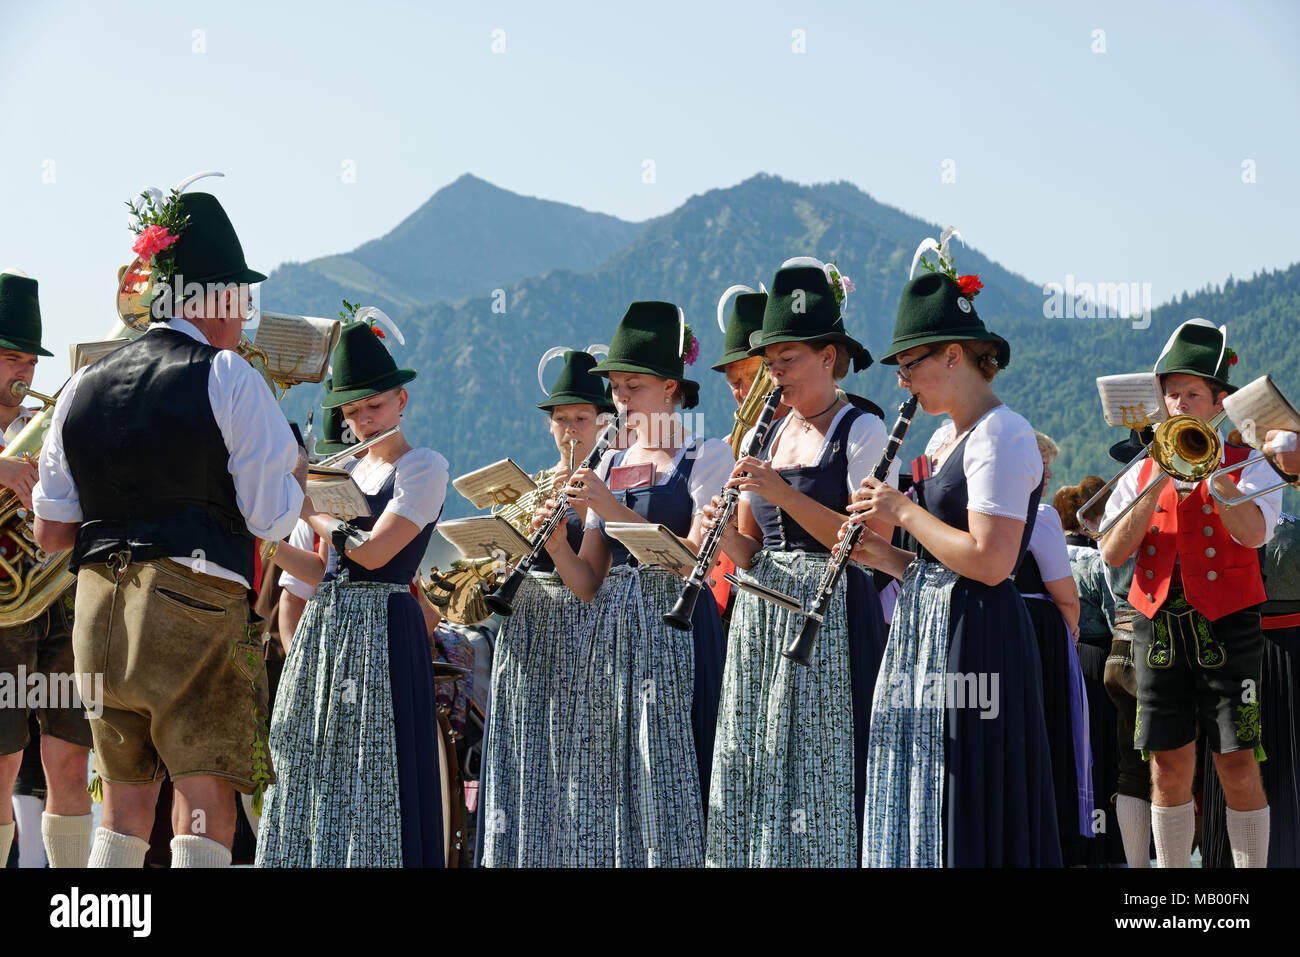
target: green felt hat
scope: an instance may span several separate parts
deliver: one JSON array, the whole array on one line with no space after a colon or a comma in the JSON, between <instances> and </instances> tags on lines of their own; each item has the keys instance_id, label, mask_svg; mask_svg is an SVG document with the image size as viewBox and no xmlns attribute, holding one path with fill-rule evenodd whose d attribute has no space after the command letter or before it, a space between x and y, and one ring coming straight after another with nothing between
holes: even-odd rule
<instances>
[{"instance_id":1,"label":"green felt hat","mask_svg":"<svg viewBox=\"0 0 1300 957\"><path fill-rule=\"evenodd\" d=\"M682 311L674 303L658 301L638 301L631 304L619 324L609 348L608 356L590 370L597 376L607 376L614 371L646 374L679 381L683 396L683 408L693 408L698 402L699 383L684 378L685 323Z\"/></svg>"},{"instance_id":2,"label":"green felt hat","mask_svg":"<svg viewBox=\"0 0 1300 957\"><path fill-rule=\"evenodd\" d=\"M893 337L882 363L898 365L897 355L914 347L940 342L976 340L998 343L996 358L999 369L1009 366L1010 346L1005 339L987 330L970 300L962 295L956 282L942 271L922 273L909 281L902 291Z\"/></svg>"},{"instance_id":3,"label":"green felt hat","mask_svg":"<svg viewBox=\"0 0 1300 957\"><path fill-rule=\"evenodd\" d=\"M179 276L184 282L241 284L263 282L267 277L247 266L241 244L230 219L214 195L198 192L182 194L177 201L180 212L189 219L169 251L174 271L168 282Z\"/></svg>"},{"instance_id":4,"label":"green felt hat","mask_svg":"<svg viewBox=\"0 0 1300 957\"><path fill-rule=\"evenodd\" d=\"M12 272L0 273L0 347L31 355L50 356L54 355L41 346L41 322L38 297L38 282L30 277Z\"/></svg>"},{"instance_id":5,"label":"green felt hat","mask_svg":"<svg viewBox=\"0 0 1300 957\"><path fill-rule=\"evenodd\" d=\"M352 322L344 326L332 357L332 383L322 403L323 408L330 409L386 392L414 379L417 373L411 369L399 369L389 353L370 325L364 322Z\"/></svg>"},{"instance_id":6,"label":"green felt hat","mask_svg":"<svg viewBox=\"0 0 1300 957\"><path fill-rule=\"evenodd\" d=\"M1153 369L1159 375L1182 373L1214 380L1230 392L1236 392L1236 387L1229 385L1230 366L1236 356L1226 346L1226 326L1216 327L1205 319L1195 318L1185 322L1171 335Z\"/></svg>"},{"instance_id":7,"label":"green felt hat","mask_svg":"<svg viewBox=\"0 0 1300 957\"><path fill-rule=\"evenodd\" d=\"M785 265L776 272L766 300L761 329L751 334L748 355L762 355L767 346L790 342L802 342L814 346L837 343L847 347L855 371L862 371L872 363L872 357L864 346L847 334L839 305L824 266L815 265L815 260L808 259L806 263Z\"/></svg>"},{"instance_id":8,"label":"green felt hat","mask_svg":"<svg viewBox=\"0 0 1300 957\"><path fill-rule=\"evenodd\" d=\"M345 422L340 408L335 407L322 409L322 438L315 443L314 453L321 456L331 456L343 451L356 443L343 441ZM322 383L328 392L332 385L332 379L327 379Z\"/></svg>"},{"instance_id":9,"label":"green felt hat","mask_svg":"<svg viewBox=\"0 0 1300 957\"><path fill-rule=\"evenodd\" d=\"M746 286L733 286L725 292L719 303L719 319L724 335L724 354L711 368L724 373L727 365L750 357L750 337L762 329L763 317L768 297L766 292L756 292ZM722 313L727 299L735 291L742 291L733 301L729 318L723 324Z\"/></svg>"},{"instance_id":10,"label":"green felt hat","mask_svg":"<svg viewBox=\"0 0 1300 957\"><path fill-rule=\"evenodd\" d=\"M615 408L610 395L608 382L591 371L597 363L596 357L585 351L565 350L563 354L563 366L548 394L548 398L536 406L541 410L550 410L558 406L588 404L594 405L598 412L614 412ZM546 363L558 353L551 349L543 358L538 371L540 385L542 370Z\"/></svg>"}]
</instances>

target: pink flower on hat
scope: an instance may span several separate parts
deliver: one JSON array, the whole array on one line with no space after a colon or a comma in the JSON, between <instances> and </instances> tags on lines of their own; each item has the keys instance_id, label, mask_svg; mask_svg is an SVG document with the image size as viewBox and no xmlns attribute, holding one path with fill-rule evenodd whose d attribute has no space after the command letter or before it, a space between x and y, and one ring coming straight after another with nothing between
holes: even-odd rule
<instances>
[{"instance_id":1,"label":"pink flower on hat","mask_svg":"<svg viewBox=\"0 0 1300 957\"><path fill-rule=\"evenodd\" d=\"M168 232L165 227L157 225L151 225L142 232L131 249L139 255L143 261L148 262L154 255L167 249L177 241L178 237Z\"/></svg>"}]
</instances>

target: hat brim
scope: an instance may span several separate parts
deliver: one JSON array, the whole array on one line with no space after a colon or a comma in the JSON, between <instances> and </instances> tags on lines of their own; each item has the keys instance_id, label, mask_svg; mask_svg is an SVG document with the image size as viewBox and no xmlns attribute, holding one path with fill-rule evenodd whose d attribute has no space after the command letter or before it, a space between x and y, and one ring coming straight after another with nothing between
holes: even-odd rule
<instances>
[{"instance_id":1,"label":"hat brim","mask_svg":"<svg viewBox=\"0 0 1300 957\"><path fill-rule=\"evenodd\" d=\"M600 412L614 412L615 408L612 402L603 396L595 396L578 393L559 393L537 404L537 408L546 411L556 407L587 404L592 405Z\"/></svg>"},{"instance_id":2,"label":"hat brim","mask_svg":"<svg viewBox=\"0 0 1300 957\"><path fill-rule=\"evenodd\" d=\"M724 354L722 358L711 365L711 369L718 372L725 372L726 367L735 362L754 357L748 348L741 348L732 350Z\"/></svg>"},{"instance_id":3,"label":"hat brim","mask_svg":"<svg viewBox=\"0 0 1300 957\"><path fill-rule=\"evenodd\" d=\"M1202 371L1188 367L1165 369L1157 373L1163 384L1163 377L1172 374L1184 374L1193 376L1216 383L1230 394L1235 393L1239 387L1230 384L1214 376L1207 375Z\"/></svg>"},{"instance_id":4,"label":"hat brim","mask_svg":"<svg viewBox=\"0 0 1300 957\"><path fill-rule=\"evenodd\" d=\"M398 369L366 385L338 391L331 390L326 395L322 403L322 409L335 408L392 390L416 378L417 373L411 369Z\"/></svg>"},{"instance_id":5,"label":"hat brim","mask_svg":"<svg viewBox=\"0 0 1300 957\"><path fill-rule=\"evenodd\" d=\"M39 343L34 343L0 337L0 349L7 349L30 355L53 357L53 353L41 347Z\"/></svg>"},{"instance_id":6,"label":"hat brim","mask_svg":"<svg viewBox=\"0 0 1300 957\"><path fill-rule=\"evenodd\" d=\"M617 371L632 374L645 374L666 379L673 379L679 382L684 395L682 408L694 408L698 403L699 383L664 370L641 364L618 360L612 361L604 360L589 370L592 374L608 377L609 373Z\"/></svg>"},{"instance_id":7,"label":"hat brim","mask_svg":"<svg viewBox=\"0 0 1300 957\"><path fill-rule=\"evenodd\" d=\"M1009 365L1010 353L1009 343L1002 337L987 331L965 334L955 331L950 332L930 333L897 339L891 342L887 355L881 359L882 364L899 365L898 355L913 348L940 342L967 341L990 341L999 344L996 359L999 368L1004 369Z\"/></svg>"},{"instance_id":8,"label":"hat brim","mask_svg":"<svg viewBox=\"0 0 1300 957\"><path fill-rule=\"evenodd\" d=\"M747 354L751 356L762 356L767 347L783 343L796 342L807 344L811 346L820 346L833 343L843 345L848 349L854 372L860 372L872 365L874 360L865 346L846 334L835 333L804 336L788 333L765 336L760 332L756 332L751 338L751 344Z\"/></svg>"}]
</instances>

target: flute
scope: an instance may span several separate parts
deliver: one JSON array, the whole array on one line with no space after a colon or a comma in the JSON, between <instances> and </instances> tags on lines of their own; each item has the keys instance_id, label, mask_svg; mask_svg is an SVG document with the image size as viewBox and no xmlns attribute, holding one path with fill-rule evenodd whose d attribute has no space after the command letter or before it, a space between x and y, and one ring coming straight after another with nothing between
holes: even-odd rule
<instances>
[{"instance_id":1,"label":"flute","mask_svg":"<svg viewBox=\"0 0 1300 957\"><path fill-rule=\"evenodd\" d=\"M530 540L531 552L520 560L504 581L491 593L485 596L485 602L492 611L503 616L512 614L514 597L528 572L541 556L551 535L564 524L569 507L566 497L561 495L553 512ZM582 464L582 468L593 469L614 441L622 427L623 417L620 413L610 423Z\"/></svg>"},{"instance_id":2,"label":"flute","mask_svg":"<svg viewBox=\"0 0 1300 957\"><path fill-rule=\"evenodd\" d=\"M694 607L721 545L723 534L738 505L741 493L737 487L729 486L723 492L722 508L715 518L715 523L703 540L696 564L672 610L663 615L663 622L680 631L691 631ZM781 398L783 388L779 386L767 394L755 426L744 446L740 450L740 457L756 455L766 436Z\"/></svg>"},{"instance_id":3,"label":"flute","mask_svg":"<svg viewBox=\"0 0 1300 957\"><path fill-rule=\"evenodd\" d=\"M810 663L812 648L833 596L839 579L850 561L851 554L865 528L864 523L851 523L831 556L810 607L805 613L805 621L798 636L782 653L786 658L805 666ZM916 395L912 395L900 405L898 418L894 426L881 459L871 474L878 480L886 479L916 410L918 400Z\"/></svg>"}]
</instances>

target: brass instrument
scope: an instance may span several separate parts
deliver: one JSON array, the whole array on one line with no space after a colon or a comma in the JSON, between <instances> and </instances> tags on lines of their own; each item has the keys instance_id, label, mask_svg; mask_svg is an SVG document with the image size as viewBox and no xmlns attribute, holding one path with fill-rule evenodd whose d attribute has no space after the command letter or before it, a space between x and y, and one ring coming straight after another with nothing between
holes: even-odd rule
<instances>
[{"instance_id":1,"label":"brass instrument","mask_svg":"<svg viewBox=\"0 0 1300 957\"><path fill-rule=\"evenodd\" d=\"M737 459L741 457L741 445L746 434L755 424L763 407L766 396L773 391L774 386L766 363L761 363L757 374L741 405L734 414L735 420L729 443L733 451L733 456Z\"/></svg>"},{"instance_id":2,"label":"brass instrument","mask_svg":"<svg viewBox=\"0 0 1300 957\"><path fill-rule=\"evenodd\" d=\"M1177 480L1195 483L1212 476L1222 462L1222 441L1217 430L1227 417L1226 410L1207 422L1194 415L1174 415L1158 424L1151 442L1077 511L1077 518L1081 526L1097 537L1103 536L1141 500L1160 478L1154 478L1137 497L1108 522L1096 527L1083 516L1114 487L1122 477L1149 455L1160 469Z\"/></svg>"},{"instance_id":3,"label":"brass instrument","mask_svg":"<svg viewBox=\"0 0 1300 957\"><path fill-rule=\"evenodd\" d=\"M458 625L477 625L488 619L492 613L485 601L485 595L496 587L498 577L493 569L496 560L492 558L456 560L444 576L436 565L430 571L430 579L426 582L421 576L420 585L445 620Z\"/></svg>"},{"instance_id":4,"label":"brass instrument","mask_svg":"<svg viewBox=\"0 0 1300 957\"><path fill-rule=\"evenodd\" d=\"M0 488L0 628L12 627L30 621L45 611L76 578L67 568L71 551L49 554L36 545L32 516L13 489ZM51 421L54 402L57 398L36 393L20 380L11 387L15 396L31 395L44 403L44 408L31 419L15 439L0 452L0 457L21 458L29 462L35 462Z\"/></svg>"}]
</instances>

